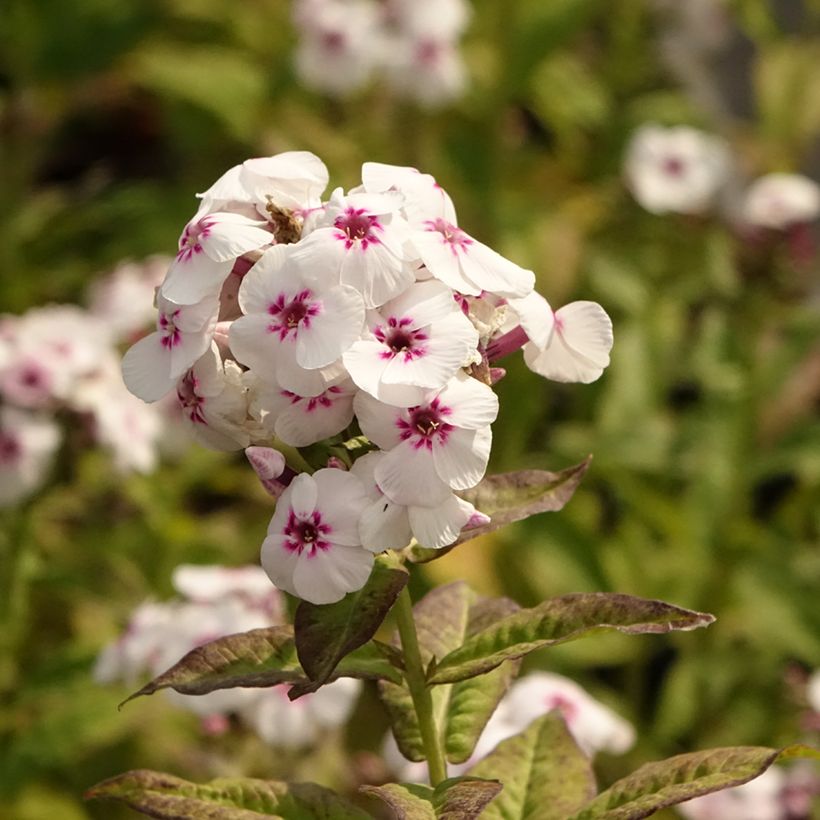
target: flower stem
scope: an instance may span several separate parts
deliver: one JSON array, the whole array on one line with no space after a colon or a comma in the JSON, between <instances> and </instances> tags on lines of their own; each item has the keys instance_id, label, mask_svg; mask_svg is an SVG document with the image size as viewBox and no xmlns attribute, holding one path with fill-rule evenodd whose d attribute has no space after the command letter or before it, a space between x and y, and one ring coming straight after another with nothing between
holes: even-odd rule
<instances>
[{"instance_id":1,"label":"flower stem","mask_svg":"<svg viewBox=\"0 0 820 820\"><path fill-rule=\"evenodd\" d=\"M405 675L418 721L429 772L431 785L435 787L447 778L446 763L434 715L431 690L426 686L425 675L412 609L412 601L406 586L399 595L395 608L398 628L405 660Z\"/></svg>"}]
</instances>

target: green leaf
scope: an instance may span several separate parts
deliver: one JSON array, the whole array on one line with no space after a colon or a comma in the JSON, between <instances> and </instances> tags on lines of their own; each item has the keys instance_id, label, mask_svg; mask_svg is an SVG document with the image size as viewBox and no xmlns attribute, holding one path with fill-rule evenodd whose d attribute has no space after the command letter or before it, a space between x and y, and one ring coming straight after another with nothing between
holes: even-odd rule
<instances>
[{"instance_id":1,"label":"green leaf","mask_svg":"<svg viewBox=\"0 0 820 820\"><path fill-rule=\"evenodd\" d=\"M638 820L649 816L662 809L702 795L743 784L760 775L778 760L800 757L820 759L820 751L805 746L795 745L779 750L762 747L740 747L722 748L680 755L666 760L646 764L630 775L618 781L569 818L569 820L595 820L600 817L609 820Z\"/></svg>"},{"instance_id":2,"label":"green leaf","mask_svg":"<svg viewBox=\"0 0 820 820\"><path fill-rule=\"evenodd\" d=\"M397 820L474 820L502 789L502 784L495 780L488 780L469 778L453 778L443 781L434 789L426 785L408 784L386 784L382 786L362 786L359 791L379 798L392 809Z\"/></svg>"},{"instance_id":3,"label":"green leaf","mask_svg":"<svg viewBox=\"0 0 820 820\"><path fill-rule=\"evenodd\" d=\"M485 478L474 488L458 494L492 519L489 524L464 531L452 546L436 550L416 546L408 548L408 558L415 563L425 563L441 557L460 544L493 531L503 526L543 512L551 512L561 510L572 496L591 463L591 455L582 462L559 472L536 470L526 470L489 476Z\"/></svg>"},{"instance_id":4,"label":"green leaf","mask_svg":"<svg viewBox=\"0 0 820 820\"><path fill-rule=\"evenodd\" d=\"M139 696L148 695L165 688L172 688L181 694L202 695L218 689L237 687L266 687L282 684L302 685L309 682L297 658L292 626L282 625L253 630L219 638L192 650L168 670L155 678L127 699L125 703ZM385 678L399 682L402 678L399 672L386 656L392 653L392 648L371 641L346 657L334 671L333 676L369 679Z\"/></svg>"},{"instance_id":5,"label":"green leaf","mask_svg":"<svg viewBox=\"0 0 820 820\"><path fill-rule=\"evenodd\" d=\"M134 770L104 781L91 788L85 795L86 799L115 799L151 817L172 820L253 820L264 817L291 820L372 820L369 816L330 790L311 783L288 783L247 778L221 778L206 784L196 784L164 773L147 770Z\"/></svg>"},{"instance_id":6,"label":"green leaf","mask_svg":"<svg viewBox=\"0 0 820 820\"><path fill-rule=\"evenodd\" d=\"M337 666L343 658L371 639L381 624L409 578L408 571L393 558L383 555L377 557L370 578L362 589L347 595L335 604L317 605L302 601L296 610L294 628L297 654L302 666L314 686L299 687L294 696L314 691L331 679Z\"/></svg>"},{"instance_id":7,"label":"green leaf","mask_svg":"<svg viewBox=\"0 0 820 820\"><path fill-rule=\"evenodd\" d=\"M561 820L590 800L595 793L595 779L589 760L579 748L558 712L554 711L534 721L523 733L502 742L486 757L470 770L469 775L484 778L496 778L505 784L503 792L481 815L488 820Z\"/></svg>"},{"instance_id":8,"label":"green leaf","mask_svg":"<svg viewBox=\"0 0 820 820\"><path fill-rule=\"evenodd\" d=\"M436 658L445 656L462 645L464 640L518 609L517 605L509 599L481 599L464 582L457 582L433 590L413 608L423 664L428 665ZM435 719L443 734L446 755L450 762L459 763L469 758L484 727L518 671L518 662L512 662L501 666L486 675L461 682L453 686L436 687L432 693ZM420 761L425 759L421 736L409 690L405 686L382 680L378 691L388 712L397 742L402 753L411 760Z\"/></svg>"},{"instance_id":9,"label":"green leaf","mask_svg":"<svg viewBox=\"0 0 820 820\"><path fill-rule=\"evenodd\" d=\"M613 630L627 634L664 633L675 630L687 631L714 623L714 616L680 608L663 602L615 593L580 593L551 599L531 609L523 609L496 622L474 635L428 670L428 681L433 684L452 683L492 670L504 661L522 656L537 649L577 639L589 634L605 630Z\"/></svg>"}]
</instances>

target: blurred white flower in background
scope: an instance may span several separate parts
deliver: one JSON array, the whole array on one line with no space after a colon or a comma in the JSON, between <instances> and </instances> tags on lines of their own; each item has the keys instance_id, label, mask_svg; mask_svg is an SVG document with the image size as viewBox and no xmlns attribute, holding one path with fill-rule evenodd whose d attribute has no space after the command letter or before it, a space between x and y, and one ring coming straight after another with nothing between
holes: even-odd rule
<instances>
[{"instance_id":1,"label":"blurred white flower in background","mask_svg":"<svg viewBox=\"0 0 820 820\"><path fill-rule=\"evenodd\" d=\"M677 808L678 813L687 820L787 820L789 815L783 800L783 793L786 783L786 773L781 768L771 767L758 777L742 785L703 796L681 804Z\"/></svg>"},{"instance_id":2,"label":"blurred white flower in background","mask_svg":"<svg viewBox=\"0 0 820 820\"><path fill-rule=\"evenodd\" d=\"M50 418L4 405L0 410L0 506L15 504L35 490L44 481L53 456L59 444L60 437L59 428Z\"/></svg>"},{"instance_id":3,"label":"blurred white flower in background","mask_svg":"<svg viewBox=\"0 0 820 820\"><path fill-rule=\"evenodd\" d=\"M98 683L121 681L133 687L144 674L155 676L167 670L192 649L223 636L282 623L284 609L280 591L273 586L262 568L255 566L236 567L181 565L173 572L173 585L182 598L166 602L146 602L135 610L122 637L102 650L95 665L94 676ZM183 695L168 689L165 693L175 704L199 715L206 731L222 731L228 728L230 715L235 715L266 742L275 746L297 748L317 742L323 730L331 729L345 722L361 688L359 680L340 679L294 701L288 699L286 685L264 688L241 687L214 691L201 696Z\"/></svg>"},{"instance_id":4,"label":"blurred white flower in background","mask_svg":"<svg viewBox=\"0 0 820 820\"><path fill-rule=\"evenodd\" d=\"M652 213L661 214L669 212L685 214L702 214L711 207L730 173L730 159L727 147L722 139L687 126L666 127L655 124L642 125L633 135L626 151L624 171L627 185L640 205Z\"/></svg>"},{"instance_id":5,"label":"blurred white flower in background","mask_svg":"<svg viewBox=\"0 0 820 820\"><path fill-rule=\"evenodd\" d=\"M753 227L776 230L785 230L793 226L813 221L820 213L820 186L812 180L800 174L772 173L759 178L750 185L744 196L742 207L742 215L745 222Z\"/></svg>"}]
</instances>

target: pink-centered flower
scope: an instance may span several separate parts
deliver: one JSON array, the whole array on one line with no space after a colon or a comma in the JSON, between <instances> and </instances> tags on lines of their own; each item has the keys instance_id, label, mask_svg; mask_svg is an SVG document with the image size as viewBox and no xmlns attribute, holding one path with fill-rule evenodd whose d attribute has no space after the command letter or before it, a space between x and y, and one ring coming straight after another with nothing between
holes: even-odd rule
<instances>
[{"instance_id":1,"label":"pink-centered flower","mask_svg":"<svg viewBox=\"0 0 820 820\"><path fill-rule=\"evenodd\" d=\"M421 174L421 180L410 173L413 169L394 167L391 175L390 166L367 164L363 170L364 183L367 190L395 190L404 193L415 206L407 215L410 227L409 243L430 274L461 294L476 295L486 291L507 297L523 297L531 291L534 285L534 273L522 268L476 240L457 225L455 209L449 196L437 194L435 186L425 193L423 186L433 179Z\"/></svg>"},{"instance_id":2,"label":"pink-centered flower","mask_svg":"<svg viewBox=\"0 0 820 820\"><path fill-rule=\"evenodd\" d=\"M475 486L485 473L492 441L490 425L498 413L498 399L492 389L461 372L452 378L442 390L430 393L423 403L409 408L398 408L382 403L363 392L357 395L353 405L362 430L367 437L387 452L375 470L375 480L385 495L398 504L431 507L441 504L450 494L450 490L460 490Z\"/></svg>"},{"instance_id":3,"label":"pink-centered flower","mask_svg":"<svg viewBox=\"0 0 820 820\"><path fill-rule=\"evenodd\" d=\"M301 396L317 395L325 390L331 377L322 371L332 366L361 334L364 320L364 307L360 296L352 287L313 280L292 262L292 246L285 245L269 248L245 277L239 292L239 303L245 315L233 322L230 329L230 345L236 359L256 372L258 378L272 382Z\"/></svg>"},{"instance_id":4,"label":"pink-centered flower","mask_svg":"<svg viewBox=\"0 0 820 820\"><path fill-rule=\"evenodd\" d=\"M344 365L358 386L385 403L401 406L417 405L423 401L426 392L443 387L459 368L465 365L475 353L478 342L478 333L454 300L452 291L440 282L429 281L414 284L400 296L368 315L369 330L367 337L354 343L343 357Z\"/></svg>"},{"instance_id":5,"label":"pink-centered flower","mask_svg":"<svg viewBox=\"0 0 820 820\"><path fill-rule=\"evenodd\" d=\"M348 378L341 376L330 381L324 391L314 396L303 396L275 385L256 379L251 386L252 399L251 412L259 417L264 428L286 444L297 447L307 446L331 437L343 431L353 420L353 398L358 389Z\"/></svg>"},{"instance_id":6,"label":"pink-centered flower","mask_svg":"<svg viewBox=\"0 0 820 820\"><path fill-rule=\"evenodd\" d=\"M157 331L140 340L127 351L122 362L123 377L126 385L133 394L147 402L157 401L173 389L180 376L209 349L214 333L219 307L218 296L212 295L195 304L187 305L175 304L157 293Z\"/></svg>"},{"instance_id":7,"label":"pink-centered flower","mask_svg":"<svg viewBox=\"0 0 820 820\"><path fill-rule=\"evenodd\" d=\"M51 419L5 406L0 409L0 507L11 505L22 499L39 487L44 481L53 456L60 442L59 428Z\"/></svg>"},{"instance_id":8,"label":"pink-centered flower","mask_svg":"<svg viewBox=\"0 0 820 820\"><path fill-rule=\"evenodd\" d=\"M442 490L444 500L432 507L397 504L383 493L375 478L376 467L386 455L380 451L361 456L352 466L351 473L359 477L365 486L370 502L363 512L358 526L364 547L377 553L389 549L401 549L408 545L413 537L421 546L438 549L454 543L465 527L488 523L489 519L481 514L468 502L455 495L448 487Z\"/></svg>"},{"instance_id":9,"label":"pink-centered flower","mask_svg":"<svg viewBox=\"0 0 820 820\"><path fill-rule=\"evenodd\" d=\"M534 292L524 299L510 301L510 307L516 313L525 334L523 352L526 365L537 374L557 382L590 383L599 378L609 363L613 339L612 324L610 318L598 303L586 301L575 301L555 311L540 294Z\"/></svg>"},{"instance_id":10,"label":"pink-centered flower","mask_svg":"<svg viewBox=\"0 0 820 820\"><path fill-rule=\"evenodd\" d=\"M744 221L755 227L777 230L785 230L792 226L813 221L820 213L820 186L813 180L798 174L772 173L756 179L745 193L742 210Z\"/></svg>"},{"instance_id":11,"label":"pink-centered flower","mask_svg":"<svg viewBox=\"0 0 820 820\"><path fill-rule=\"evenodd\" d=\"M279 499L261 550L261 564L276 586L307 601L318 604L331 603L341 599L347 593L359 589L367 582L373 563L373 553L362 547L358 526L360 517L368 501L364 486L356 476L341 470L324 468L311 475L305 473L298 475Z\"/></svg>"},{"instance_id":12,"label":"pink-centered flower","mask_svg":"<svg viewBox=\"0 0 820 820\"><path fill-rule=\"evenodd\" d=\"M159 292L167 299L183 306L197 303L207 297L218 295L223 283L230 273L236 259L244 253L264 247L273 241L273 235L263 227L265 223L237 213L228 212L204 213L204 205L194 218L185 226L179 240L179 249Z\"/></svg>"},{"instance_id":13,"label":"pink-centered flower","mask_svg":"<svg viewBox=\"0 0 820 820\"><path fill-rule=\"evenodd\" d=\"M336 189L311 233L299 243L293 258L306 274L317 279L333 280L354 288L361 294L367 307L378 307L403 292L415 281L415 258L406 250L407 226L399 212L404 198L396 192L384 194L353 193L345 196L341 189Z\"/></svg>"}]
</instances>

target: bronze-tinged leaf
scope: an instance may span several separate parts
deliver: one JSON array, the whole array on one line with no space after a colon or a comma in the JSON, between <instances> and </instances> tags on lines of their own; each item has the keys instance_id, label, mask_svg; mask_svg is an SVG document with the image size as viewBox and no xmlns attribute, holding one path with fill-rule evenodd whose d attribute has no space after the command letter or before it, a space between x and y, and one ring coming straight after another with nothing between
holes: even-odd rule
<instances>
[{"instance_id":1,"label":"bronze-tinged leaf","mask_svg":"<svg viewBox=\"0 0 820 820\"><path fill-rule=\"evenodd\" d=\"M423 663L427 666L462 645L465 639L518 609L517 605L507 598L482 599L463 582L456 582L433 590L414 606L414 616ZM459 763L469 758L484 727L518 671L518 662L514 661L476 679L466 680L454 686L437 687L432 691L434 713L437 725L441 727L446 755L450 762ZM424 750L410 694L406 687L383 679L379 685L380 696L388 712L395 737L402 753L411 760L420 761L424 759Z\"/></svg>"},{"instance_id":2,"label":"bronze-tinged leaf","mask_svg":"<svg viewBox=\"0 0 820 820\"><path fill-rule=\"evenodd\" d=\"M712 615L688 610L659 601L615 593L579 593L551 599L531 609L522 609L497 621L466 640L464 644L438 661L428 674L430 684L454 683L490 671L506 660L514 659L541 648L577 639L594 632L612 630L628 634L664 633L676 630L685 631L707 626L715 621Z\"/></svg>"},{"instance_id":3,"label":"bronze-tinged leaf","mask_svg":"<svg viewBox=\"0 0 820 820\"><path fill-rule=\"evenodd\" d=\"M652 815L664 808L707 794L743 784L760 775L778 760L800 757L820 759L820 751L806 746L794 745L780 750L762 747L730 747L685 754L644 765L597 796L566 820L638 820Z\"/></svg>"},{"instance_id":4,"label":"bronze-tinged leaf","mask_svg":"<svg viewBox=\"0 0 820 820\"><path fill-rule=\"evenodd\" d=\"M487 476L473 489L458 493L491 519L490 523L462 532L459 538L453 545L438 550L415 546L408 549L407 553L410 560L415 563L425 563L442 557L461 543L491 532L503 526L543 512L557 511L563 508L573 495L593 459L589 455L583 462L558 472L527 470Z\"/></svg>"},{"instance_id":5,"label":"bronze-tinged leaf","mask_svg":"<svg viewBox=\"0 0 820 820\"><path fill-rule=\"evenodd\" d=\"M446 779L434 789L426 785L410 784L386 784L382 786L364 786L360 788L361 792L378 798L390 807L394 813L396 820L475 820L502 789L502 785L497 781L466 777Z\"/></svg>"},{"instance_id":6,"label":"bronze-tinged leaf","mask_svg":"<svg viewBox=\"0 0 820 820\"><path fill-rule=\"evenodd\" d=\"M557 711L553 711L535 721L522 733L500 743L493 751L470 770L469 775L484 778L496 778L504 784L503 792L489 806L481 816L483 820L564 820L569 814L585 804L595 793L595 780L589 759L580 749Z\"/></svg>"},{"instance_id":7,"label":"bronze-tinged leaf","mask_svg":"<svg viewBox=\"0 0 820 820\"><path fill-rule=\"evenodd\" d=\"M86 799L111 799L119 801L144 814L162 820L258 820L262 818L286 820L371 820L370 816L330 790L311 783L290 783L244 778L221 778L206 784L197 784L160 772L148 770L134 770L101 782L90 789L85 795Z\"/></svg>"},{"instance_id":8,"label":"bronze-tinged leaf","mask_svg":"<svg viewBox=\"0 0 820 820\"><path fill-rule=\"evenodd\" d=\"M302 667L310 680L316 684L313 690L332 679L337 666L343 658L370 640L376 632L408 581L408 571L393 557L382 555L377 558L369 580L361 590L350 593L335 604L317 605L302 601L297 608L294 626L297 655ZM305 691L296 690L295 697Z\"/></svg>"},{"instance_id":9,"label":"bronze-tinged leaf","mask_svg":"<svg viewBox=\"0 0 820 820\"><path fill-rule=\"evenodd\" d=\"M292 627L287 624L248 631L218 638L191 651L169 669L155 678L127 699L125 703L136 697L148 695L165 688L172 688L181 694L202 695L220 689L239 687L268 687L280 684L305 685L307 678L298 661ZM347 656L334 672L332 676L401 681L401 674L389 659L394 652L391 647L371 641Z\"/></svg>"}]
</instances>

